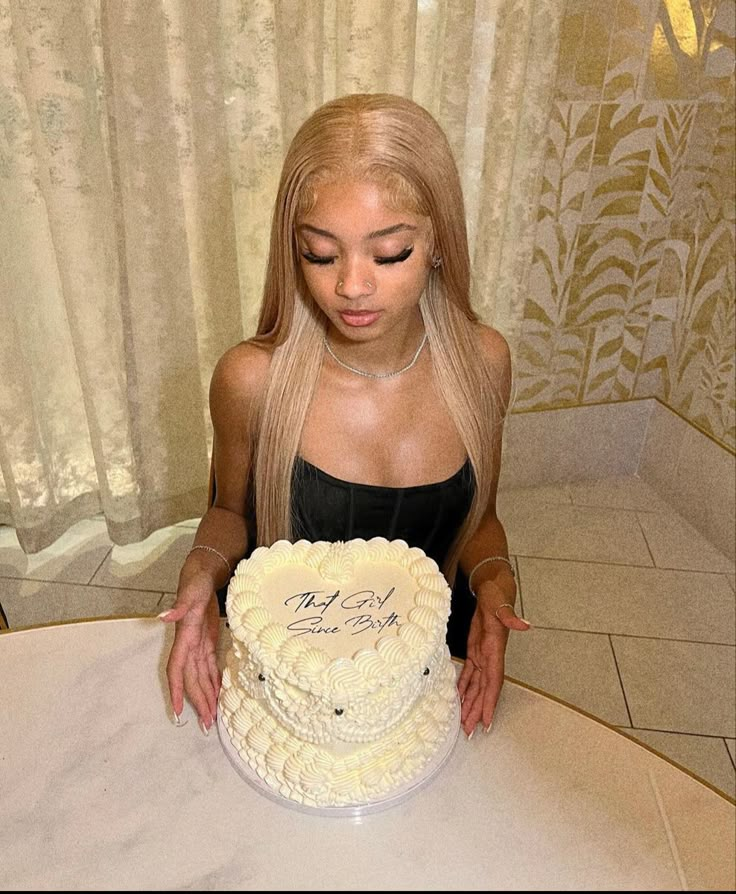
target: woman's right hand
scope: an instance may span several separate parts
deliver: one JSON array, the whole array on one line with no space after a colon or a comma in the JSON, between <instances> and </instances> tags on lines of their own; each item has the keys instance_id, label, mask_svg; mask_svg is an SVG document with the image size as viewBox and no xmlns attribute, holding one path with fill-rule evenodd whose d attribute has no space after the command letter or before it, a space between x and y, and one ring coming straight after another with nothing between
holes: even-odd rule
<instances>
[{"instance_id":1,"label":"woman's right hand","mask_svg":"<svg viewBox=\"0 0 736 894\"><path fill-rule=\"evenodd\" d=\"M189 700L197 714L201 728L206 733L214 722L221 679L216 659L216 647L219 635L220 619L217 598L209 583L191 581L185 585L180 585L173 608L159 617L166 623L176 622L175 638L167 664L167 673L172 707L178 724L184 705L184 695Z\"/></svg>"}]
</instances>

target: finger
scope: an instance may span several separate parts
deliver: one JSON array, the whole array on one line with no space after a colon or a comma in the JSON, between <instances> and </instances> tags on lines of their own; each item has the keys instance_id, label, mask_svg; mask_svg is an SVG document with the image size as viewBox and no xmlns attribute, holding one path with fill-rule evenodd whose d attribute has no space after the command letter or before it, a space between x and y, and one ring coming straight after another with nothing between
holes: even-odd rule
<instances>
[{"instance_id":1,"label":"finger","mask_svg":"<svg viewBox=\"0 0 736 894\"><path fill-rule=\"evenodd\" d=\"M486 732L490 729L503 682L503 669L494 674L488 679L483 692L482 701L482 724Z\"/></svg>"},{"instance_id":2,"label":"finger","mask_svg":"<svg viewBox=\"0 0 736 894\"><path fill-rule=\"evenodd\" d=\"M214 692L214 701L212 705L212 717L215 718L217 711L217 702L221 686L221 675L217 664L216 655L214 654L209 657L208 666L211 684Z\"/></svg>"},{"instance_id":3,"label":"finger","mask_svg":"<svg viewBox=\"0 0 736 894\"><path fill-rule=\"evenodd\" d=\"M198 672L194 669L185 672L185 678L186 690L189 700L194 708L197 715L200 727L206 734L212 723L212 713L210 709L210 702L206 693L201 684Z\"/></svg>"},{"instance_id":4,"label":"finger","mask_svg":"<svg viewBox=\"0 0 736 894\"><path fill-rule=\"evenodd\" d=\"M190 607L184 603L177 602L171 609L162 612L157 616L160 620L166 623L170 623L180 621L187 613Z\"/></svg>"},{"instance_id":5,"label":"finger","mask_svg":"<svg viewBox=\"0 0 736 894\"><path fill-rule=\"evenodd\" d=\"M176 642L170 654L166 671L169 687L172 709L178 720L183 710L183 669L184 663L181 651L176 649Z\"/></svg>"},{"instance_id":6,"label":"finger","mask_svg":"<svg viewBox=\"0 0 736 894\"><path fill-rule=\"evenodd\" d=\"M461 724L465 729L465 723L478 695L479 689L479 685L477 681L471 683L466 691L464 699L461 705Z\"/></svg>"},{"instance_id":7,"label":"finger","mask_svg":"<svg viewBox=\"0 0 736 894\"><path fill-rule=\"evenodd\" d=\"M483 691L482 686L479 684L474 688L472 697L467 698L463 706L466 710L462 725L464 731L468 737L471 737L481 718L483 703L482 695Z\"/></svg>"},{"instance_id":8,"label":"finger","mask_svg":"<svg viewBox=\"0 0 736 894\"><path fill-rule=\"evenodd\" d=\"M517 630L527 630L531 626L529 621L516 615L514 608L508 605L502 605L496 609L494 613L497 619L507 628Z\"/></svg>"},{"instance_id":9,"label":"finger","mask_svg":"<svg viewBox=\"0 0 736 894\"><path fill-rule=\"evenodd\" d=\"M467 736L471 735L480 717L482 705L482 701L479 697L482 691L481 674L478 668L474 667L471 681L466 692L461 711L461 725Z\"/></svg>"},{"instance_id":10,"label":"finger","mask_svg":"<svg viewBox=\"0 0 736 894\"><path fill-rule=\"evenodd\" d=\"M457 684L458 692L462 701L465 697L467 689L470 683L475 667L474 663L468 659L466 659Z\"/></svg>"},{"instance_id":11,"label":"finger","mask_svg":"<svg viewBox=\"0 0 736 894\"><path fill-rule=\"evenodd\" d=\"M210 665L210 655L199 668L199 677L201 689L206 703L207 709L206 713L200 715L202 721L208 730L212 724L216 713L217 697L217 690L212 675L212 669Z\"/></svg>"}]
</instances>

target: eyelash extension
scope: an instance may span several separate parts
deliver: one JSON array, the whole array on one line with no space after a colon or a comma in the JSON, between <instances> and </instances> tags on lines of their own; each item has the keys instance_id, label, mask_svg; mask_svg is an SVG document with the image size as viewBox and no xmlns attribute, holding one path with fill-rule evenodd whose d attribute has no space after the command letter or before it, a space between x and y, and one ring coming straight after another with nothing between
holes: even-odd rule
<instances>
[{"instance_id":1,"label":"eyelash extension","mask_svg":"<svg viewBox=\"0 0 736 894\"><path fill-rule=\"evenodd\" d=\"M332 257L323 257L314 255L310 252L306 251L301 254L309 263L319 265L326 265L331 263L335 259Z\"/></svg>"},{"instance_id":2,"label":"eyelash extension","mask_svg":"<svg viewBox=\"0 0 736 894\"><path fill-rule=\"evenodd\" d=\"M374 259L377 265L384 265L398 263L405 261L412 253L414 249L413 246L405 249L397 255L390 257L378 257ZM320 265L327 265L332 263L335 258L328 256L318 256L306 251L301 254L309 263Z\"/></svg>"},{"instance_id":3,"label":"eyelash extension","mask_svg":"<svg viewBox=\"0 0 736 894\"><path fill-rule=\"evenodd\" d=\"M404 262L413 252L413 246L405 248L402 252L395 256L387 258L376 258L375 260L377 264L382 265Z\"/></svg>"}]
</instances>

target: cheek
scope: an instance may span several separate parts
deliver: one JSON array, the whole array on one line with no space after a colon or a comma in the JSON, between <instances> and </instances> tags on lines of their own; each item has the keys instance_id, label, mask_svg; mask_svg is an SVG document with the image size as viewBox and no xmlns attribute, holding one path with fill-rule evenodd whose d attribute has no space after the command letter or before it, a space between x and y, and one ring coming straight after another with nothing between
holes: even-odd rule
<instances>
[{"instance_id":1,"label":"cheek","mask_svg":"<svg viewBox=\"0 0 736 894\"><path fill-rule=\"evenodd\" d=\"M330 296L334 296L335 288L335 277L326 272L331 268L324 269L316 268L312 265L302 265L302 271L303 279L311 295L318 303L325 298Z\"/></svg>"},{"instance_id":2,"label":"cheek","mask_svg":"<svg viewBox=\"0 0 736 894\"><path fill-rule=\"evenodd\" d=\"M428 272L424 267L420 267L412 271L407 271L401 282L400 289L402 293L413 300L418 300L426 287L428 280Z\"/></svg>"}]
</instances>

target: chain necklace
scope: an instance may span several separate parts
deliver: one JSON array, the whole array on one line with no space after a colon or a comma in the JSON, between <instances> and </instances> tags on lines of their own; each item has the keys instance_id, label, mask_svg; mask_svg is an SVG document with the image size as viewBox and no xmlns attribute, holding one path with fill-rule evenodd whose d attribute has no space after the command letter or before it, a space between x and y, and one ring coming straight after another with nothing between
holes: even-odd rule
<instances>
[{"instance_id":1,"label":"chain necklace","mask_svg":"<svg viewBox=\"0 0 736 894\"><path fill-rule=\"evenodd\" d=\"M369 378L379 379L390 378L397 376L409 370L415 365L424 346L427 340L427 333L425 332L424 336L413 358L408 365L396 371L388 373L372 373L355 368L345 363L335 355L327 339L326 333L323 338L324 344L331 357L342 367L356 374Z\"/></svg>"}]
</instances>

